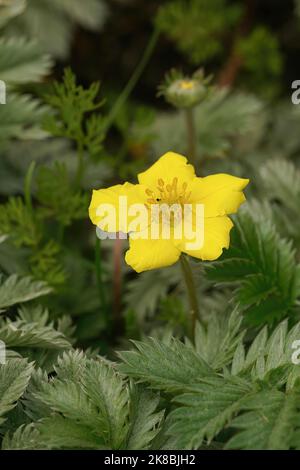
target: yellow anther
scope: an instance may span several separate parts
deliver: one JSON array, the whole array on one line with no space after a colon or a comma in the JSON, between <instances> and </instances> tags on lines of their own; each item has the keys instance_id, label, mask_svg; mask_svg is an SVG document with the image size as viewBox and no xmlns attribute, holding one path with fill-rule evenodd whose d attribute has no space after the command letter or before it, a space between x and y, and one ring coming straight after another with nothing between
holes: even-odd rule
<instances>
[{"instance_id":1,"label":"yellow anther","mask_svg":"<svg viewBox=\"0 0 300 470\"><path fill-rule=\"evenodd\" d=\"M153 204L159 202L163 203L172 204L177 202L183 204L190 197L191 193L189 193L187 197L186 192L188 185L185 181L182 185L180 190L178 187L178 177L174 177L170 183L166 184L164 180L160 177L157 181L156 191L151 190L147 188L145 191L148 196L151 196L147 200L148 204Z\"/></svg>"},{"instance_id":2,"label":"yellow anther","mask_svg":"<svg viewBox=\"0 0 300 470\"><path fill-rule=\"evenodd\" d=\"M195 82L191 80L182 80L180 83L180 88L186 90L194 88Z\"/></svg>"}]
</instances>

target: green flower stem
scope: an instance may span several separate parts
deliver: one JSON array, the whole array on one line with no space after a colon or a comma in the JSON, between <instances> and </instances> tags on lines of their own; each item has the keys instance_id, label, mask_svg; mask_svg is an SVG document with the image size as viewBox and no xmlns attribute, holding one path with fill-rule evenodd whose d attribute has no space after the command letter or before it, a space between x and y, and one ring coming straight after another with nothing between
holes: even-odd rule
<instances>
[{"instance_id":1,"label":"green flower stem","mask_svg":"<svg viewBox=\"0 0 300 470\"><path fill-rule=\"evenodd\" d=\"M32 188L32 183L34 171L35 171L36 163L34 160L30 165L25 178L24 192L25 202L28 209L32 214L33 210L32 201L32 196L31 192Z\"/></svg>"},{"instance_id":2,"label":"green flower stem","mask_svg":"<svg viewBox=\"0 0 300 470\"><path fill-rule=\"evenodd\" d=\"M135 69L130 79L120 95L107 118L105 126L105 132L107 133L114 121L120 110L129 97L139 80L141 76L151 57L158 40L159 34L158 30L155 28L149 41L147 46L144 51L143 55L139 63Z\"/></svg>"},{"instance_id":3,"label":"green flower stem","mask_svg":"<svg viewBox=\"0 0 300 470\"><path fill-rule=\"evenodd\" d=\"M191 318L191 336L194 341L195 334L196 322L201 321L199 313L199 309L197 296L195 284L193 275L190 263L186 255L182 254L180 258L180 262L183 276L187 290L188 299L189 299Z\"/></svg>"},{"instance_id":4,"label":"green flower stem","mask_svg":"<svg viewBox=\"0 0 300 470\"><path fill-rule=\"evenodd\" d=\"M101 306L105 312L106 314L106 297L104 288L103 277L103 270L101 256L101 243L99 238L97 236L95 246L95 260L96 272L98 287Z\"/></svg>"},{"instance_id":5,"label":"green flower stem","mask_svg":"<svg viewBox=\"0 0 300 470\"><path fill-rule=\"evenodd\" d=\"M117 233L117 237L114 244L113 255L114 274L113 275L113 296L114 294L113 303L114 325L114 334L117 336L122 334L122 327L121 306L122 284L122 261L123 241Z\"/></svg>"},{"instance_id":6,"label":"green flower stem","mask_svg":"<svg viewBox=\"0 0 300 470\"><path fill-rule=\"evenodd\" d=\"M62 245L64 241L65 230L65 226L62 224L60 224L58 228L57 239L59 244Z\"/></svg>"},{"instance_id":7,"label":"green flower stem","mask_svg":"<svg viewBox=\"0 0 300 470\"><path fill-rule=\"evenodd\" d=\"M79 142L77 148L77 168L75 180L76 187L80 188L81 187L83 172L84 174L84 146L82 142Z\"/></svg>"},{"instance_id":8,"label":"green flower stem","mask_svg":"<svg viewBox=\"0 0 300 470\"><path fill-rule=\"evenodd\" d=\"M195 125L194 112L193 108L188 108L184 110L185 114L187 133L187 140L188 148L187 150L188 154L187 156L190 162L194 165L196 164L197 144L196 130Z\"/></svg>"}]
</instances>

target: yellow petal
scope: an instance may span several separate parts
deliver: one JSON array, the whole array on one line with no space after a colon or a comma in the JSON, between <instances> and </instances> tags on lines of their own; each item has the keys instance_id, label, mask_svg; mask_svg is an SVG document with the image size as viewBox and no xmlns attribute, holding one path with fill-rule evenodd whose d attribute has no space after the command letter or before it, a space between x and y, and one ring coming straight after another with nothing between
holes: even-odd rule
<instances>
[{"instance_id":1,"label":"yellow petal","mask_svg":"<svg viewBox=\"0 0 300 470\"><path fill-rule=\"evenodd\" d=\"M129 231L131 222L136 218L136 215L129 215L128 210L135 204L140 204L145 210L145 189L140 185L135 185L127 182L122 185L116 185L106 189L94 190L92 196L92 198L89 209L89 215L92 222L103 230L110 232L117 232L121 231L125 233ZM113 219L111 224L108 223L108 219L110 208L111 206Z\"/></svg>"},{"instance_id":2,"label":"yellow petal","mask_svg":"<svg viewBox=\"0 0 300 470\"><path fill-rule=\"evenodd\" d=\"M158 184L158 180L162 179L165 184L172 184L174 178L177 178L180 185L181 184L190 181L195 177L195 172L192 165L188 164L187 159L183 156L173 152L168 152L160 158L146 171L138 175L138 179L139 183L155 190Z\"/></svg>"},{"instance_id":3,"label":"yellow petal","mask_svg":"<svg viewBox=\"0 0 300 470\"><path fill-rule=\"evenodd\" d=\"M180 254L179 248L177 248L172 240L156 239L134 239L130 236L130 249L126 252L125 259L126 263L132 267L135 271L139 273L143 271L170 266L178 261Z\"/></svg>"},{"instance_id":4,"label":"yellow petal","mask_svg":"<svg viewBox=\"0 0 300 470\"><path fill-rule=\"evenodd\" d=\"M181 250L191 256L204 260L214 260L221 256L223 248L229 248L230 238L230 231L233 226L233 224L230 218L226 216L222 216L218 217L204 218L204 236L202 248L192 249L188 248L191 240L185 240L181 245Z\"/></svg>"},{"instance_id":5,"label":"yellow petal","mask_svg":"<svg viewBox=\"0 0 300 470\"><path fill-rule=\"evenodd\" d=\"M205 217L214 217L234 213L238 210L239 206L245 201L245 197L242 191L248 184L250 180L235 177L227 174L216 174L201 178L195 178L189 185L189 189L191 192L191 196L190 200L195 203L195 202L204 203Z\"/></svg>"}]
</instances>

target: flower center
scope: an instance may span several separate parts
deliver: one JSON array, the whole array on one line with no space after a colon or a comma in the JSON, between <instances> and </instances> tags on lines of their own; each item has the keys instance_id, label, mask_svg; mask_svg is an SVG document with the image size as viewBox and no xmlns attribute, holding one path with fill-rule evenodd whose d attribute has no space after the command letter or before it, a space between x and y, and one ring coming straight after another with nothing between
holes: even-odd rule
<instances>
[{"instance_id":1,"label":"flower center","mask_svg":"<svg viewBox=\"0 0 300 470\"><path fill-rule=\"evenodd\" d=\"M188 184L185 182L180 185L178 183L178 178L174 177L171 183L166 183L161 177L157 181L157 185L156 190L146 189L146 193L148 197L146 207L151 210L151 218L152 222L159 223L162 221L163 225L176 225L183 220L184 206L186 204L187 204L191 195L191 192L187 192ZM151 206L158 210L152 211Z\"/></svg>"},{"instance_id":2,"label":"flower center","mask_svg":"<svg viewBox=\"0 0 300 470\"><path fill-rule=\"evenodd\" d=\"M174 177L171 184L166 184L164 180L160 177L157 181L157 192L150 189L146 189L146 193L149 198L147 199L147 203L152 204L166 204L171 205L176 203L181 205L188 202L192 192L187 192L188 185L185 181L182 185L178 185L178 178Z\"/></svg>"}]
</instances>

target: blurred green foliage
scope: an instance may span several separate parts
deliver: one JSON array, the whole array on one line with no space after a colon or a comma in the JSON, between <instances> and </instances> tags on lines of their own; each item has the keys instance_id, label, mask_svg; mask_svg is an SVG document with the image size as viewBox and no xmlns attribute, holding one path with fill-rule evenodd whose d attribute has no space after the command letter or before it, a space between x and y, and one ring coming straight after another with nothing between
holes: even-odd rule
<instances>
[{"instance_id":1,"label":"blurred green foliage","mask_svg":"<svg viewBox=\"0 0 300 470\"><path fill-rule=\"evenodd\" d=\"M223 51L222 36L225 32L236 24L241 14L241 7L238 5L231 5L225 0L176 0L160 7L156 20L156 24L159 29L167 34L176 44L180 51L187 55L192 64L198 65L219 54Z\"/></svg>"},{"instance_id":2,"label":"blurred green foliage","mask_svg":"<svg viewBox=\"0 0 300 470\"><path fill-rule=\"evenodd\" d=\"M7 347L7 364L0 364L0 439L2 449L245 449L299 449L299 383L300 367L294 359L294 342L300 339L299 285L300 233L299 213L300 193L299 108L291 104L289 95L282 101L289 46L287 28L299 39L299 10L287 11L287 6L272 7L274 22L262 19L262 0L250 15L251 2L216 0L173 0L166 2L147 2L147 24L145 28L140 2L108 5L104 0L9 0L0 5L0 77L7 85L7 105L0 105L0 337ZM98 240L87 216L91 190L130 180L168 150L187 153L189 132L182 109L172 99L165 103L155 92L165 73L172 84L180 78L194 77L194 67L203 66L214 75L209 93L193 102L195 165L200 175L226 172L251 179L245 207L235 216L230 248L214 263L191 262L203 324L197 323L194 341L189 338L190 309L178 265L136 275L122 262L127 241ZM130 11L133 26L135 11L144 36L151 26L161 33L157 45L136 89L115 112L121 90L116 88L121 79L114 70L129 65L135 72L135 56L127 52L126 34L132 35L131 24L114 29L114 18L123 18L124 11ZM113 58L113 70L102 69L101 42L112 34L121 39L122 58L112 46L104 52ZM143 59L144 50L138 36L133 45ZM178 76L168 71L167 62L184 72ZM96 44L97 54L86 58L90 43ZM152 83L151 98L139 91ZM92 62L88 72L78 59ZM77 73L67 67L63 75L60 70L72 62ZM92 69L96 81L88 79ZM97 32L85 34L83 28Z\"/></svg>"},{"instance_id":3,"label":"blurred green foliage","mask_svg":"<svg viewBox=\"0 0 300 470\"><path fill-rule=\"evenodd\" d=\"M279 42L275 36L263 26L261 26L254 29L250 35L241 39L237 45L237 52L243 57L243 61L245 72L245 84L254 91L259 93L266 98L273 98L280 90L280 79L283 69L283 58L280 49Z\"/></svg>"}]
</instances>

